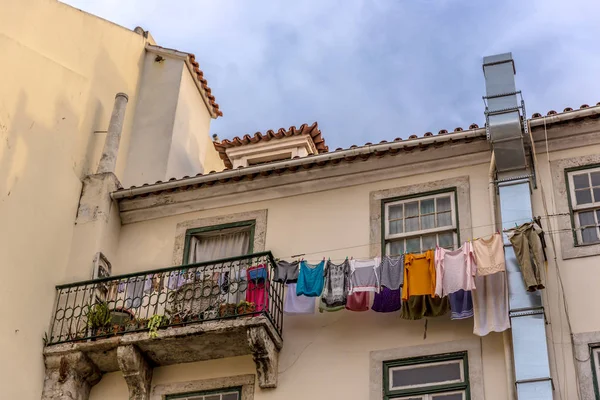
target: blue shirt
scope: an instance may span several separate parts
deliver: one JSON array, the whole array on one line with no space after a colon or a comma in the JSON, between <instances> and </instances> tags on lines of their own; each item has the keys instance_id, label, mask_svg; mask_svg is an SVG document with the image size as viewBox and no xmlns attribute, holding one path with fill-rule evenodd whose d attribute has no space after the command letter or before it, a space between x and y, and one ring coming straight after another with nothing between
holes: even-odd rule
<instances>
[{"instance_id":1,"label":"blue shirt","mask_svg":"<svg viewBox=\"0 0 600 400\"><path fill-rule=\"evenodd\" d=\"M298 295L302 295L310 297L317 297L321 295L324 284L324 269L325 261L321 261L319 264L313 265L308 264L306 261L301 261L299 269L299 274L296 289Z\"/></svg>"}]
</instances>

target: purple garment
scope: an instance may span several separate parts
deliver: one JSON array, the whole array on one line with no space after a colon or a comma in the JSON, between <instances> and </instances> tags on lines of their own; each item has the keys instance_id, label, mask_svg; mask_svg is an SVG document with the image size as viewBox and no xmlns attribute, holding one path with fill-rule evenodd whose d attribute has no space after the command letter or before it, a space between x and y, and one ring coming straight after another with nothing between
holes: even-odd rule
<instances>
[{"instance_id":1,"label":"purple garment","mask_svg":"<svg viewBox=\"0 0 600 400\"><path fill-rule=\"evenodd\" d=\"M393 290L383 286L379 293L375 293L374 300L372 307L373 311L385 313L392 312L400 310L401 306L401 289Z\"/></svg>"},{"instance_id":2,"label":"purple garment","mask_svg":"<svg viewBox=\"0 0 600 400\"><path fill-rule=\"evenodd\" d=\"M459 290L459 291L452 293L448 295L450 301L451 311L451 319L454 320L464 319L473 317L474 314L472 296L470 291Z\"/></svg>"}]
</instances>

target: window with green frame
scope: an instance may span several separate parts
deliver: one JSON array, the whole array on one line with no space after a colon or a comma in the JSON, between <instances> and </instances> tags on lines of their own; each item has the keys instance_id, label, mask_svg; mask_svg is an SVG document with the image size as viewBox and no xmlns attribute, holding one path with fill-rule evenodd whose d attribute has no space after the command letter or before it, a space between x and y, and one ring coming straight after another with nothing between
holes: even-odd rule
<instances>
[{"instance_id":1,"label":"window with green frame","mask_svg":"<svg viewBox=\"0 0 600 400\"><path fill-rule=\"evenodd\" d=\"M383 363L383 390L384 400L394 399L399 400L470 400L470 394L468 374L468 361L467 352L452 353L388 361Z\"/></svg>"},{"instance_id":2,"label":"window with green frame","mask_svg":"<svg viewBox=\"0 0 600 400\"><path fill-rule=\"evenodd\" d=\"M395 255L410 253L420 253L438 246L449 249L454 249L459 241L458 230L457 195L455 187L443 190L393 198L383 199L381 204L382 226L382 254Z\"/></svg>"},{"instance_id":3,"label":"window with green frame","mask_svg":"<svg viewBox=\"0 0 600 400\"><path fill-rule=\"evenodd\" d=\"M599 380L600 378L600 344L596 344L590 345L589 349L590 353L590 360L592 368L593 382L596 399L600 399L600 390L599 392L600 384Z\"/></svg>"},{"instance_id":4,"label":"window with green frame","mask_svg":"<svg viewBox=\"0 0 600 400\"><path fill-rule=\"evenodd\" d=\"M256 223L254 219L248 221L244 221L190 229L186 231L184 253L182 264L189 264L209 261L239 256L247 254L252 254L253 250L255 227Z\"/></svg>"},{"instance_id":5,"label":"window with green frame","mask_svg":"<svg viewBox=\"0 0 600 400\"><path fill-rule=\"evenodd\" d=\"M600 243L600 165L588 165L565 170L567 189L569 193L568 200L573 228L575 245L587 245Z\"/></svg>"},{"instance_id":6,"label":"window with green frame","mask_svg":"<svg viewBox=\"0 0 600 400\"><path fill-rule=\"evenodd\" d=\"M218 390L210 391L197 392L181 394L167 395L166 400L232 400L241 400L241 388L237 387L235 388L230 388Z\"/></svg>"}]
</instances>

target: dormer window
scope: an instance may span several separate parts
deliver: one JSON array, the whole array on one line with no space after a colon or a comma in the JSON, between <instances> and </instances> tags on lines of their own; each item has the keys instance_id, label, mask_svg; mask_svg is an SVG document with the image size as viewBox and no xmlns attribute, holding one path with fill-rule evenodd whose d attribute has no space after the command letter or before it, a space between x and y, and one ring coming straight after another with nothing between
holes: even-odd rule
<instances>
[{"instance_id":1,"label":"dormer window","mask_svg":"<svg viewBox=\"0 0 600 400\"><path fill-rule=\"evenodd\" d=\"M276 132L269 130L265 134L257 133L253 136L246 135L241 138L237 137L231 140L215 141L214 144L226 166L232 168L247 167L276 161L287 160L299 157L305 157L309 155L323 153L328 151L327 147L316 122L309 126L305 124L299 128L293 127L287 130L282 128Z\"/></svg>"}]
</instances>

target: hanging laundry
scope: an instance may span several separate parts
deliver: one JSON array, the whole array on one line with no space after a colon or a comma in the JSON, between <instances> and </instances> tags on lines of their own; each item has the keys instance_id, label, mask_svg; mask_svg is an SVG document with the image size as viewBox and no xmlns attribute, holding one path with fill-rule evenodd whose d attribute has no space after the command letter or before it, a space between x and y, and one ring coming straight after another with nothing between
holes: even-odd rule
<instances>
[{"instance_id":1,"label":"hanging laundry","mask_svg":"<svg viewBox=\"0 0 600 400\"><path fill-rule=\"evenodd\" d=\"M273 281L277 282L286 283L296 283L298 279L299 271L299 261L288 262L283 260L279 260L275 268Z\"/></svg>"},{"instance_id":2,"label":"hanging laundry","mask_svg":"<svg viewBox=\"0 0 600 400\"><path fill-rule=\"evenodd\" d=\"M462 247L456 250L447 250L443 248L437 247L435 251L436 288L435 293L439 298L461 290L472 291L475 287L476 264L474 261L474 256L470 242L465 242Z\"/></svg>"},{"instance_id":3,"label":"hanging laundry","mask_svg":"<svg viewBox=\"0 0 600 400\"><path fill-rule=\"evenodd\" d=\"M412 296L426 295L435 296L436 280L434 258L434 252L430 250L421 254L406 254L404 264L404 283L402 289L402 300L406 301Z\"/></svg>"},{"instance_id":4,"label":"hanging laundry","mask_svg":"<svg viewBox=\"0 0 600 400\"><path fill-rule=\"evenodd\" d=\"M396 290L400 288L403 282L404 255L400 255L402 256L396 257L385 256L381 259L381 263L379 268L380 284L381 286L385 286L389 289Z\"/></svg>"},{"instance_id":5,"label":"hanging laundry","mask_svg":"<svg viewBox=\"0 0 600 400\"><path fill-rule=\"evenodd\" d=\"M320 312L327 311L338 311L345 308L349 286L349 280L350 266L348 260L336 265L329 260L325 267L325 280L323 292L321 296L319 308Z\"/></svg>"},{"instance_id":6,"label":"hanging laundry","mask_svg":"<svg viewBox=\"0 0 600 400\"><path fill-rule=\"evenodd\" d=\"M447 297L433 297L429 295L417 295L413 296L410 296L407 301L403 301L400 318L408 320L418 320L427 317L436 317L444 315L450 310L450 303Z\"/></svg>"},{"instance_id":7,"label":"hanging laundry","mask_svg":"<svg viewBox=\"0 0 600 400\"><path fill-rule=\"evenodd\" d=\"M374 298L373 304L371 309L377 312L385 313L394 312L400 310L401 306L401 289L390 289L384 286L379 293L375 293Z\"/></svg>"},{"instance_id":8,"label":"hanging laundry","mask_svg":"<svg viewBox=\"0 0 600 400\"><path fill-rule=\"evenodd\" d=\"M125 308L138 308L142 304L143 290L145 285L145 281L140 277L129 278L126 284L126 296L124 304Z\"/></svg>"},{"instance_id":9,"label":"hanging laundry","mask_svg":"<svg viewBox=\"0 0 600 400\"><path fill-rule=\"evenodd\" d=\"M512 245L523 276L524 281L528 291L532 292L541 289L545 289L541 270L544 264L544 260L542 244L539 235L540 229L530 222L521 225L514 229L509 230L507 234Z\"/></svg>"},{"instance_id":10,"label":"hanging laundry","mask_svg":"<svg viewBox=\"0 0 600 400\"><path fill-rule=\"evenodd\" d=\"M375 259L363 260L358 260L354 259L350 260L350 289L352 293L361 292L376 292L379 288L379 282L376 270L379 265L379 258L373 258Z\"/></svg>"},{"instance_id":11,"label":"hanging laundry","mask_svg":"<svg viewBox=\"0 0 600 400\"><path fill-rule=\"evenodd\" d=\"M352 293L347 295L346 309L352 311L360 312L369 310L369 292L358 292Z\"/></svg>"},{"instance_id":12,"label":"hanging laundry","mask_svg":"<svg viewBox=\"0 0 600 400\"><path fill-rule=\"evenodd\" d=\"M285 301L283 309L284 313L291 315L306 314L314 314L315 310L315 305L316 301L315 297L310 297L302 295L297 294L297 283L288 283L287 286Z\"/></svg>"},{"instance_id":13,"label":"hanging laundry","mask_svg":"<svg viewBox=\"0 0 600 400\"><path fill-rule=\"evenodd\" d=\"M451 311L451 319L454 320L464 319L473 317L474 314L472 296L472 292L463 290L460 290L455 292L448 295Z\"/></svg>"},{"instance_id":14,"label":"hanging laundry","mask_svg":"<svg viewBox=\"0 0 600 400\"><path fill-rule=\"evenodd\" d=\"M505 264L504 247L501 233L495 233L490 238L486 239L481 238L477 239L472 242L473 249L477 266L477 275L481 276L493 274L500 272L505 271Z\"/></svg>"},{"instance_id":15,"label":"hanging laundry","mask_svg":"<svg viewBox=\"0 0 600 400\"><path fill-rule=\"evenodd\" d=\"M321 295L324 284L324 271L325 259L318 264L312 265L303 260L300 262L297 286L297 292L299 295L303 295L311 297L317 297Z\"/></svg>"},{"instance_id":16,"label":"hanging laundry","mask_svg":"<svg viewBox=\"0 0 600 400\"><path fill-rule=\"evenodd\" d=\"M476 289L472 291L472 295L474 314L474 327L473 334L480 336L484 336L491 332L500 332L504 331L510 327L508 297L505 271L489 275L476 277Z\"/></svg>"},{"instance_id":17,"label":"hanging laundry","mask_svg":"<svg viewBox=\"0 0 600 400\"><path fill-rule=\"evenodd\" d=\"M262 264L257 266L249 268L246 271L248 283L248 287L246 291L246 301L255 304L256 308L256 311L263 311L268 309L268 299L267 294L269 287L268 271L265 265Z\"/></svg>"}]
</instances>

